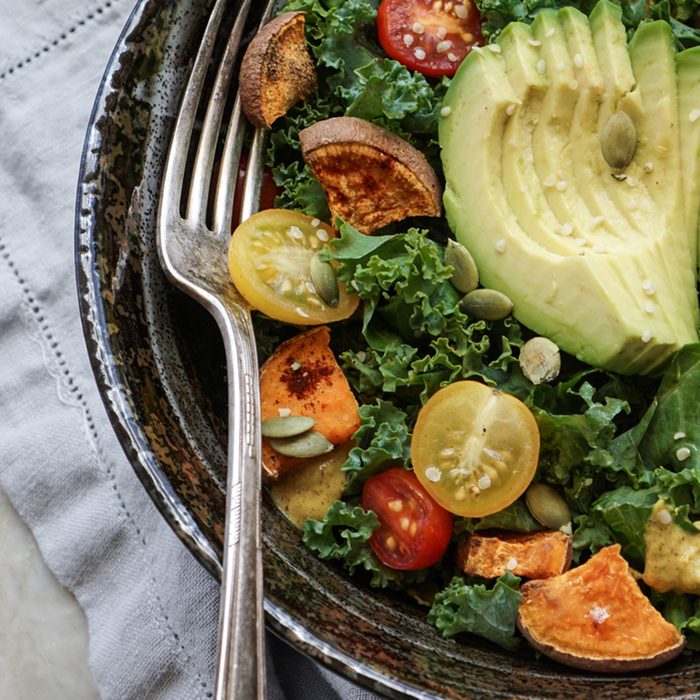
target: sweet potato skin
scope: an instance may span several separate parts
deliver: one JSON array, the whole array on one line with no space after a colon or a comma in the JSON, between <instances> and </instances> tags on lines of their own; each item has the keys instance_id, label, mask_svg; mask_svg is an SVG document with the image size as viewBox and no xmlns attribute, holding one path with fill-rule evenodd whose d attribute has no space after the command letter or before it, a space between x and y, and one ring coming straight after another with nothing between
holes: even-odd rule
<instances>
[{"instance_id":1,"label":"sweet potato skin","mask_svg":"<svg viewBox=\"0 0 700 700\"><path fill-rule=\"evenodd\" d=\"M349 440L360 425L357 401L329 345L330 333L327 326L319 326L298 335L281 344L262 366L260 375L261 413L262 420L283 415L302 415L314 418L316 423L313 429L321 433L333 444L340 445ZM267 475L273 479L303 461L279 454L270 445L268 439L263 439L263 466Z\"/></svg>"},{"instance_id":2,"label":"sweet potato skin","mask_svg":"<svg viewBox=\"0 0 700 700\"><path fill-rule=\"evenodd\" d=\"M303 157L323 188L333 217L339 216L363 233L369 233L388 224L412 216L439 216L441 212L441 188L438 178L422 153L394 134L372 123L353 117L334 117L316 123L299 132Z\"/></svg>"},{"instance_id":3,"label":"sweet potato skin","mask_svg":"<svg viewBox=\"0 0 700 700\"><path fill-rule=\"evenodd\" d=\"M640 590L620 552L620 545L612 545L601 550L584 564L553 578L529 581L521 586L522 597L517 620L518 628L533 646L549 657L567 665L585 670L613 673L637 671L653 668L672 659L682 651L686 640L672 624L663 619Z\"/></svg>"},{"instance_id":4,"label":"sweet potato skin","mask_svg":"<svg viewBox=\"0 0 700 700\"><path fill-rule=\"evenodd\" d=\"M572 556L572 537L558 531L549 530L530 533L493 532L485 533L475 533L457 548L457 560L459 568L466 574L486 578L496 578L509 571L518 576L531 579L547 578L561 574L569 568Z\"/></svg>"},{"instance_id":5,"label":"sweet potato skin","mask_svg":"<svg viewBox=\"0 0 700 700\"><path fill-rule=\"evenodd\" d=\"M306 47L304 34L305 12L287 12L278 16L266 24L251 41L242 60L239 78L239 86L242 110L248 119L256 126L269 129L275 120L286 113L292 105L312 94L317 88L317 78L314 64Z\"/></svg>"}]
</instances>

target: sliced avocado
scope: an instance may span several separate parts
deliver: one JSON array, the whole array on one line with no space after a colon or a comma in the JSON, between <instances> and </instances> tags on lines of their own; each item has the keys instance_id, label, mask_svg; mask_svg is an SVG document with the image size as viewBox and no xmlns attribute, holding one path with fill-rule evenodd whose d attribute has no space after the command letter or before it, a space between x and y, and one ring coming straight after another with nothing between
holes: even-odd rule
<instances>
[{"instance_id":1,"label":"sliced avocado","mask_svg":"<svg viewBox=\"0 0 700 700\"><path fill-rule=\"evenodd\" d=\"M640 176L652 198L666 216L679 217L681 227L683 214L682 201L679 128L657 128L663 124L678 125L678 102L675 57L675 41L669 25L664 20L640 25L629 45L629 52L633 70L642 102L643 113L639 115L637 126L639 137L637 157L628 177ZM651 172L645 173L644 163Z\"/></svg>"},{"instance_id":2,"label":"sliced avocado","mask_svg":"<svg viewBox=\"0 0 700 700\"><path fill-rule=\"evenodd\" d=\"M593 219L584 201L572 187L571 176L573 172L572 153L569 147L571 125L579 95L578 84L575 78L573 62L569 53L563 27L560 22L558 12L551 9L544 9L538 13L532 27L533 36L541 43L541 66L548 79L547 89L542 101L532 140L535 166L539 179L543 183L548 202L560 224L572 226L574 237L578 237L579 228L584 221Z\"/></svg>"},{"instance_id":3,"label":"sliced avocado","mask_svg":"<svg viewBox=\"0 0 700 700\"><path fill-rule=\"evenodd\" d=\"M626 373L654 372L682 345L696 341L695 250L689 243L684 201L679 213L669 212L641 182L626 183L627 172L642 173L645 163L636 154L624 173L612 172L600 153L600 128L615 111L626 110L644 137L637 149L643 157L648 144L678 139L678 120L670 121L671 106L651 105L654 85L668 79L665 57L655 74L656 61L641 61L646 40L642 34L632 54L640 75L635 75L618 9L608 0L600 0L589 21L574 9L541 11L530 29L521 23L505 29L499 42L500 51L476 50L462 63L446 95L445 105L451 107L439 126L446 185L444 199L447 218L457 237L474 255L484 284L507 294L514 302L514 315L525 325L587 363ZM646 125L647 111L658 121Z\"/></svg>"},{"instance_id":4,"label":"sliced avocado","mask_svg":"<svg viewBox=\"0 0 700 700\"><path fill-rule=\"evenodd\" d=\"M605 77L606 87L610 94L610 98L613 104L622 96L632 91L636 85L627 50L626 30L622 22L622 12L620 6L612 2L598 2L591 12L589 20L595 48L602 75Z\"/></svg>"},{"instance_id":5,"label":"sliced avocado","mask_svg":"<svg viewBox=\"0 0 700 700\"><path fill-rule=\"evenodd\" d=\"M575 147L575 156L571 159L578 191L594 218L591 224L591 245L604 250L607 237L627 239L637 235L641 220L648 221L653 214L647 211L639 212L640 207L644 207L645 200L632 202L634 194L619 186L619 182L610 176L610 168L601 154L598 130L591 128L591 124L598 122L600 130L600 115L607 106L610 114L616 109L621 93L609 88L611 76L603 77L589 21L583 13L572 7L564 7L559 14L575 69L575 79L578 85L579 96L571 125L570 147ZM608 61L614 50L620 52L616 59L624 65L630 64L625 42L614 41L606 48Z\"/></svg>"},{"instance_id":6,"label":"sliced avocado","mask_svg":"<svg viewBox=\"0 0 700 700\"><path fill-rule=\"evenodd\" d=\"M533 37L530 25L519 22L512 22L504 28L498 39L502 54L506 63L508 73L512 84L519 100L525 100L532 87L545 88L547 83L543 70L539 70L538 62L540 58L538 43Z\"/></svg>"},{"instance_id":7,"label":"sliced avocado","mask_svg":"<svg viewBox=\"0 0 700 700\"><path fill-rule=\"evenodd\" d=\"M603 79L603 92L598 115L598 135L602 132L609 119L618 111L624 111L636 123L643 121L643 108L627 45L627 34L623 24L621 7L611 2L599 2L594 8L589 19L594 46ZM627 181L628 171L622 178L620 173L615 173L616 179L603 177L604 172L610 174L609 167L602 158L597 158L600 165L598 172L601 185L605 188L615 207L626 219L630 230L636 235L644 235L650 227L655 230L663 226L663 219L643 185L632 188ZM595 148L595 156L600 156L600 148ZM633 178L630 182L640 183Z\"/></svg>"},{"instance_id":8,"label":"sliced avocado","mask_svg":"<svg viewBox=\"0 0 700 700\"><path fill-rule=\"evenodd\" d=\"M697 241L698 229L698 212L700 200L700 113L699 109L700 97L700 46L682 51L676 55L676 63L678 79L678 105L681 151L681 164L686 223L690 237Z\"/></svg>"},{"instance_id":9,"label":"sliced avocado","mask_svg":"<svg viewBox=\"0 0 700 700\"><path fill-rule=\"evenodd\" d=\"M530 233L531 237L556 252L565 253L569 245L554 234L559 222L550 207L545 189L538 176L532 149L528 147L540 117L542 100L548 88L545 66L539 51L540 42L533 37L531 26L520 23L510 23L498 38L505 64L505 70L518 101L507 106L506 111L510 117L506 122L502 146L502 175L505 194L515 216Z\"/></svg>"},{"instance_id":10,"label":"sliced avocado","mask_svg":"<svg viewBox=\"0 0 700 700\"><path fill-rule=\"evenodd\" d=\"M634 181L632 187L644 186L666 221L663 225L669 230L687 232L688 246L667 246L663 257L671 276L684 277L680 282L680 287L687 294L689 305L696 304L695 271L685 264L688 258L695 259L697 251L695 230L689 231L686 223L684 193L682 174L676 63L675 40L669 24L661 20L640 25L629 44L630 57L643 107L643 118L638 119L639 144L634 162L629 169L628 180ZM670 309L659 309L674 319L676 311ZM676 128L658 128L662 124L676 125ZM697 314L693 322L697 325Z\"/></svg>"}]
</instances>

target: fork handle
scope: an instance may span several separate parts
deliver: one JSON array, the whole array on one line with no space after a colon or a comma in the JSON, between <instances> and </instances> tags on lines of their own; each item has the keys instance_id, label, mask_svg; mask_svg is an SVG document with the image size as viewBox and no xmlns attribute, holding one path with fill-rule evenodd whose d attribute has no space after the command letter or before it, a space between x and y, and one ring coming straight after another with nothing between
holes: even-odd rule
<instances>
[{"instance_id":1,"label":"fork handle","mask_svg":"<svg viewBox=\"0 0 700 700\"><path fill-rule=\"evenodd\" d=\"M258 392L258 369L252 324L249 313L244 309L227 307L219 320L226 349L228 376L228 428L227 509L224 542L224 555L219 620L219 646L216 679L216 700L265 700L265 632L263 598L260 505L261 498L260 433L260 410Z\"/></svg>"}]
</instances>

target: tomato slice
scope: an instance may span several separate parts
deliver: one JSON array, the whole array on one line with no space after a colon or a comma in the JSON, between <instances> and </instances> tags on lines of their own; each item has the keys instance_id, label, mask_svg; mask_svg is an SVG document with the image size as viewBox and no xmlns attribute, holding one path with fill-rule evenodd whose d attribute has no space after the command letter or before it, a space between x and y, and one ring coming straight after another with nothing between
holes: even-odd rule
<instances>
[{"instance_id":1,"label":"tomato slice","mask_svg":"<svg viewBox=\"0 0 700 700\"><path fill-rule=\"evenodd\" d=\"M452 76L462 61L473 47L484 43L481 31L481 16L471 0L448 1L436 0L382 0L378 10L377 25L379 41L386 54L409 68L430 77Z\"/></svg>"},{"instance_id":2,"label":"tomato slice","mask_svg":"<svg viewBox=\"0 0 700 700\"><path fill-rule=\"evenodd\" d=\"M453 523L451 515L434 500L421 485L413 472L397 466L368 479L363 488L361 504L364 509L375 511L381 525L373 534L369 541L370 546L382 563L391 568L402 570L413 570L427 567L439 561L445 553L451 539Z\"/></svg>"},{"instance_id":3,"label":"tomato slice","mask_svg":"<svg viewBox=\"0 0 700 700\"><path fill-rule=\"evenodd\" d=\"M539 430L534 417L528 408L517 398L474 381L460 381L445 387L432 396L419 412L411 440L411 461L418 479L437 502L452 513L465 517L480 517L500 511L523 494L535 474L539 455Z\"/></svg>"},{"instance_id":4,"label":"tomato slice","mask_svg":"<svg viewBox=\"0 0 700 700\"><path fill-rule=\"evenodd\" d=\"M297 325L316 325L348 318L358 306L359 300L356 294L350 294L342 282L338 281L339 295L338 303L332 307L321 297L311 281L311 258L336 236L336 232L323 222L296 212L280 209L268 209L253 215L236 228L229 244L228 262L231 278L240 293L252 307L276 320Z\"/></svg>"}]
</instances>

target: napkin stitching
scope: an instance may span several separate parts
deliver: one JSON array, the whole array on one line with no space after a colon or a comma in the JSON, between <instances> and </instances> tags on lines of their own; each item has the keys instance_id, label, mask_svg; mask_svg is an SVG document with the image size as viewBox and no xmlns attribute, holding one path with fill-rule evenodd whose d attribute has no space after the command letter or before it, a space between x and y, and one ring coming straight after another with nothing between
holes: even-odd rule
<instances>
[{"instance_id":1,"label":"napkin stitching","mask_svg":"<svg viewBox=\"0 0 700 700\"><path fill-rule=\"evenodd\" d=\"M90 12L83 18L74 23L69 29L61 33L59 37L46 44L40 49L31 54L24 59L20 60L13 66L11 66L0 73L0 80L4 79L8 77L32 62L32 61L41 57L55 48L68 39L70 34L75 33L78 29L96 18L106 10L111 8L113 4L121 2L119 0L107 0L102 4Z\"/></svg>"},{"instance_id":2,"label":"napkin stitching","mask_svg":"<svg viewBox=\"0 0 700 700\"><path fill-rule=\"evenodd\" d=\"M134 520L119 490L111 461L104 453L100 446L99 434L90 409L77 381L74 377L38 301L11 256L6 244L0 235L0 254L20 287L23 299L22 305L29 334L40 345L46 371L56 381L58 397L61 402L70 407L82 409L87 444L112 485L111 491L117 498L119 507L136 533L138 542L142 545L139 549L143 558L147 559L145 551L147 544L144 533ZM152 609L157 613L153 616L157 624L174 640L177 655L183 657L186 665L191 667L201 688L200 693L205 691L208 685L201 672L194 667L192 658L180 640L180 636L173 628L163 606L161 598L155 590L157 582L154 576L149 576ZM210 698L214 695L209 691L203 697Z\"/></svg>"}]
</instances>

